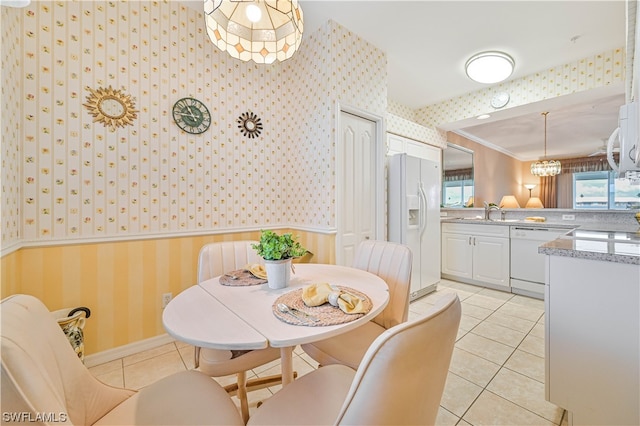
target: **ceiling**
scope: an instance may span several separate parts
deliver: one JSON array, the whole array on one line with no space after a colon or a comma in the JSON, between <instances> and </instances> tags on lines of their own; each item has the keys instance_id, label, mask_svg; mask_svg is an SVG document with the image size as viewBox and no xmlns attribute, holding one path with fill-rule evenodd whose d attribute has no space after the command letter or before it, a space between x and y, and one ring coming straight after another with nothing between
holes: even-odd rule
<instances>
[{"instance_id":1,"label":"ceiling","mask_svg":"<svg viewBox=\"0 0 640 426\"><path fill-rule=\"evenodd\" d=\"M466 60L475 53L487 50L499 50L509 53L516 61L516 68L510 79L517 79L551 67L574 61L625 45L625 2L620 0L592 1L481 1L399 1L356 1L300 0L304 15L305 33L315 32L327 19L332 19L387 53L388 67L388 98L414 109L488 87L468 79L463 68ZM625 102L624 85L619 85L514 108L499 110L484 122L472 119L457 123L445 123L441 128L457 131L477 141L490 145L521 160L534 160L543 157L544 131L543 111L549 111L547 134L547 155L559 158L586 155L598 151L616 126L619 107ZM203 3L191 1L190 5L201 8Z\"/></svg>"}]
</instances>

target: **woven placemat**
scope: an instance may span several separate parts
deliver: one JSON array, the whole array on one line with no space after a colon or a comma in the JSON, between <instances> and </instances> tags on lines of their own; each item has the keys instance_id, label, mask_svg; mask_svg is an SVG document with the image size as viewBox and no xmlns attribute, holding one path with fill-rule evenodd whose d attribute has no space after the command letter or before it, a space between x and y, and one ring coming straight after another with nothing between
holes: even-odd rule
<instances>
[{"instance_id":1,"label":"woven placemat","mask_svg":"<svg viewBox=\"0 0 640 426\"><path fill-rule=\"evenodd\" d=\"M332 305L327 302L320 306L310 307L306 305L302 299L302 293L303 289L299 288L278 297L272 307L273 314L282 321L293 325L316 326L325 326L341 324L350 322L362 317L366 313L348 314L344 312L338 307ZM281 312L277 308L277 303L283 303L291 307L307 313L320 320L316 322L310 320L301 320L290 314ZM365 294L357 290L351 288L337 285L339 289L362 299L364 303L364 307L367 313L372 309L372 303L369 297Z\"/></svg>"},{"instance_id":2,"label":"woven placemat","mask_svg":"<svg viewBox=\"0 0 640 426\"><path fill-rule=\"evenodd\" d=\"M248 270L244 269L232 271L221 276L219 280L220 284L228 286L246 286L263 284L267 282L267 279L259 278L251 274Z\"/></svg>"}]
</instances>

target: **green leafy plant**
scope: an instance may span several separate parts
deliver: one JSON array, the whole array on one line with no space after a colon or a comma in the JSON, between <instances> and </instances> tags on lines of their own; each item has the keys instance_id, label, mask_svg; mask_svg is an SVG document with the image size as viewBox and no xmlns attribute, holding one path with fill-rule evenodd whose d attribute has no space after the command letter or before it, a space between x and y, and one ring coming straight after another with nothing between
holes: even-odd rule
<instances>
[{"instance_id":1,"label":"green leafy plant","mask_svg":"<svg viewBox=\"0 0 640 426\"><path fill-rule=\"evenodd\" d=\"M268 230L261 230L260 242L251 246L256 250L257 254L266 260L280 260L302 256L308 251L289 233L279 235L272 231Z\"/></svg>"}]
</instances>

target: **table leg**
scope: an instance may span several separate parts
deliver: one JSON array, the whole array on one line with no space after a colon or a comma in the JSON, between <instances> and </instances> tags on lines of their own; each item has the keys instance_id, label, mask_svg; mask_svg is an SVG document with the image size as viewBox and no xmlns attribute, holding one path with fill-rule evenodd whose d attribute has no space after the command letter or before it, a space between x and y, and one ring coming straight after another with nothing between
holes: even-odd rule
<instances>
[{"instance_id":1,"label":"table leg","mask_svg":"<svg viewBox=\"0 0 640 426\"><path fill-rule=\"evenodd\" d=\"M282 385L283 387L287 385L293 381L293 363L292 359L293 347L280 347L281 359Z\"/></svg>"}]
</instances>

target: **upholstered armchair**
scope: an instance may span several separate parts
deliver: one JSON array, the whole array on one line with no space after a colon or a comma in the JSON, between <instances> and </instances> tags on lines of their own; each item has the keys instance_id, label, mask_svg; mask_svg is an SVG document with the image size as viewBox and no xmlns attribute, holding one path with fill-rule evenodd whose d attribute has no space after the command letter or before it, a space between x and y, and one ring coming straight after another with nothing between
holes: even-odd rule
<instances>
[{"instance_id":1,"label":"upholstered armchair","mask_svg":"<svg viewBox=\"0 0 640 426\"><path fill-rule=\"evenodd\" d=\"M434 425L447 376L461 315L461 306L457 294L449 293L437 300L435 305L422 317L392 327L380 334L366 351L357 370L338 364L324 366L303 376L285 387L263 403L251 416L247 425Z\"/></svg>"},{"instance_id":2,"label":"upholstered armchair","mask_svg":"<svg viewBox=\"0 0 640 426\"><path fill-rule=\"evenodd\" d=\"M386 308L371 321L351 331L320 341L302 345L302 349L322 366L333 364L344 364L356 370L365 353L373 341L386 330L407 320L408 315L410 284L412 265L412 254L408 246L386 241L366 240L358 245L352 266L376 274L386 282L389 288L389 302Z\"/></svg>"},{"instance_id":3,"label":"upholstered armchair","mask_svg":"<svg viewBox=\"0 0 640 426\"><path fill-rule=\"evenodd\" d=\"M209 377L196 371L187 371L169 376L139 391L117 388L105 384L94 378L77 356L53 316L41 301L31 295L13 295L0 302L1 332L1 380L2 422L16 422L20 419L39 424L114 425L128 425L145 424L162 425L193 424L242 425L243 421L237 408L225 390Z\"/></svg>"}]
</instances>

